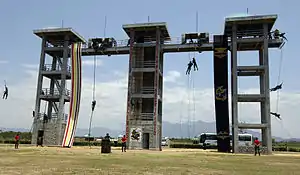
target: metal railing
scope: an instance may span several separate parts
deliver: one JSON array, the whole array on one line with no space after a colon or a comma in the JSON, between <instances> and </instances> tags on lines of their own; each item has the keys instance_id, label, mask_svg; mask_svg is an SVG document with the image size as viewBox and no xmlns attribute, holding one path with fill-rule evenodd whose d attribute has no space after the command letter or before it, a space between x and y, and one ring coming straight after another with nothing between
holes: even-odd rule
<instances>
[{"instance_id":1,"label":"metal railing","mask_svg":"<svg viewBox=\"0 0 300 175\"><path fill-rule=\"evenodd\" d=\"M140 120L149 121L153 121L154 115L153 113L142 113L140 114L135 114L131 116L130 120Z\"/></svg>"},{"instance_id":2,"label":"metal railing","mask_svg":"<svg viewBox=\"0 0 300 175\"><path fill-rule=\"evenodd\" d=\"M141 60L137 60L133 62L132 67L133 68L155 68L155 60L146 60L148 61ZM158 64L160 65L158 66L160 71L161 71L162 74L163 72L163 68L162 64Z\"/></svg>"},{"instance_id":3,"label":"metal railing","mask_svg":"<svg viewBox=\"0 0 300 175\"><path fill-rule=\"evenodd\" d=\"M48 122L50 121L51 122L56 122L58 119L58 113L52 113L51 117L47 117L49 116L45 113L38 113L37 116L34 117L37 117L38 120L44 120ZM62 120L67 121L68 117L68 114L64 114L64 119Z\"/></svg>"},{"instance_id":4,"label":"metal railing","mask_svg":"<svg viewBox=\"0 0 300 175\"><path fill-rule=\"evenodd\" d=\"M56 89L44 88L43 87L41 94L41 95L46 97L51 96L60 96L60 92L59 89L55 88ZM71 92L70 90L66 89L65 90L65 94L66 96L70 96Z\"/></svg>"},{"instance_id":5,"label":"metal railing","mask_svg":"<svg viewBox=\"0 0 300 175\"><path fill-rule=\"evenodd\" d=\"M242 31L237 31L237 37L253 37L264 36L264 31L262 30L244 30Z\"/></svg>"},{"instance_id":6,"label":"metal railing","mask_svg":"<svg viewBox=\"0 0 300 175\"><path fill-rule=\"evenodd\" d=\"M132 68L155 68L155 61L153 60L144 61L142 60L138 60L134 62L133 63Z\"/></svg>"},{"instance_id":7,"label":"metal railing","mask_svg":"<svg viewBox=\"0 0 300 175\"><path fill-rule=\"evenodd\" d=\"M182 38L180 37L173 37L169 39L171 40L165 41L162 43L166 44L181 44L182 40ZM116 40L116 44L113 47L113 48L118 47L128 47L129 39L125 39L121 40ZM46 43L46 47L63 47L64 45L64 41L56 41L55 40L54 45L48 42ZM156 43L155 39L157 38L152 39L154 38L145 37L144 39L144 43L151 43L155 44ZM86 49L87 47L88 49L88 43L84 43L86 44L82 44L82 48ZM210 42L212 42L212 38L213 38L211 34L210 35ZM136 43L134 44L138 44L140 43ZM68 47L71 48L71 46Z\"/></svg>"},{"instance_id":8,"label":"metal railing","mask_svg":"<svg viewBox=\"0 0 300 175\"><path fill-rule=\"evenodd\" d=\"M154 92L154 87L150 87L152 86L148 87L144 87L137 89L134 90L133 93L142 94L153 94Z\"/></svg>"},{"instance_id":9,"label":"metal railing","mask_svg":"<svg viewBox=\"0 0 300 175\"><path fill-rule=\"evenodd\" d=\"M247 30L243 31L238 31L237 33L237 37L253 37L263 36L263 31L261 30ZM173 37L169 39L171 40L166 41L162 42L167 45L172 44L181 44L182 42L182 37ZM126 47L130 46L128 44L129 39L125 39L121 40L116 40L116 45L115 45L111 48L120 47ZM46 47L63 47L64 43L64 41L56 41L55 44L57 46L52 45L52 44L47 42L46 45ZM145 37L144 39L144 43L150 43L154 44L156 43L155 38L153 39L154 38ZM209 43L213 43L213 36L211 33L209 36ZM84 44L82 44L82 48L86 49L87 47L88 49L88 43ZM190 44L188 40L186 44ZM140 43L134 43L138 45ZM68 47L71 48L71 46Z\"/></svg>"},{"instance_id":10,"label":"metal railing","mask_svg":"<svg viewBox=\"0 0 300 175\"><path fill-rule=\"evenodd\" d=\"M60 65L53 66L52 64L45 64L42 69L44 71L62 71L62 69ZM67 67L67 71L70 72L71 72L71 67L69 64Z\"/></svg>"},{"instance_id":11,"label":"metal railing","mask_svg":"<svg viewBox=\"0 0 300 175\"><path fill-rule=\"evenodd\" d=\"M154 94L154 87L148 86L150 87L144 87L137 89L133 89L132 93L135 94ZM158 95L161 96L162 94L162 92L159 88L158 90Z\"/></svg>"}]
</instances>

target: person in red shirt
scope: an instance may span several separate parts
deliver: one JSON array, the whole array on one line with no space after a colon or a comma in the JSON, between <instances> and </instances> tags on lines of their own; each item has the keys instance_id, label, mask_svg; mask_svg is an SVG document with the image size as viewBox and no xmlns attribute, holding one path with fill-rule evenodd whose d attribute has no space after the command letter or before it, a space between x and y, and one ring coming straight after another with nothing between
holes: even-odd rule
<instances>
[{"instance_id":1,"label":"person in red shirt","mask_svg":"<svg viewBox=\"0 0 300 175\"><path fill-rule=\"evenodd\" d=\"M254 144L255 152L255 156L258 154L260 157L260 142L257 137L256 139L255 137Z\"/></svg>"},{"instance_id":2,"label":"person in red shirt","mask_svg":"<svg viewBox=\"0 0 300 175\"><path fill-rule=\"evenodd\" d=\"M122 139L121 137L122 145L122 152L126 152L126 143L127 139L125 135L123 135Z\"/></svg>"},{"instance_id":3,"label":"person in red shirt","mask_svg":"<svg viewBox=\"0 0 300 175\"><path fill-rule=\"evenodd\" d=\"M15 149L18 149L19 145L20 135L18 133L15 137Z\"/></svg>"}]
</instances>

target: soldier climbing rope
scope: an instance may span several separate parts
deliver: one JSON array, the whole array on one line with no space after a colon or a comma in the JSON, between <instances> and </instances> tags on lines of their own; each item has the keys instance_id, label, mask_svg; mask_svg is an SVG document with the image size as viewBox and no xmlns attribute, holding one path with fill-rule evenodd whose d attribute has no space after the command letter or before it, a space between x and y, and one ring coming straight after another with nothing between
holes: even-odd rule
<instances>
[{"instance_id":1,"label":"soldier climbing rope","mask_svg":"<svg viewBox=\"0 0 300 175\"><path fill-rule=\"evenodd\" d=\"M92 107L90 118L88 136L89 145L91 148L90 141L91 134L92 120L93 116L96 105L95 92L97 91L95 90L96 84L96 56L94 56L93 71L93 87L92 96L92 100L91 109Z\"/></svg>"}]
</instances>

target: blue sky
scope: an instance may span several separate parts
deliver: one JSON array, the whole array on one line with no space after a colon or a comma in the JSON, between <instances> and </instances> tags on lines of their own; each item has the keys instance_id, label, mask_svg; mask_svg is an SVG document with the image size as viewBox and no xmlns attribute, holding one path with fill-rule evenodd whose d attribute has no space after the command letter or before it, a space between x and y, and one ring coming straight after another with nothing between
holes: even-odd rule
<instances>
[{"instance_id":1,"label":"blue sky","mask_svg":"<svg viewBox=\"0 0 300 175\"><path fill-rule=\"evenodd\" d=\"M300 4L298 1L276 1L265 0L239 1L235 0L219 1L215 0L205 1L190 0L185 2L183 1L162 1L155 0L149 1L139 1L135 0L127 1L98 1L94 0L84 1L76 1L67 0L61 1L57 0L47 1L39 0L17 1L1 1L0 14L1 29L0 36L2 40L0 43L1 52L0 57L0 62L9 61L5 64L0 64L0 83L6 80L9 86L19 85L20 81L26 79L29 75L24 65L36 65L39 61L41 41L38 37L34 36L32 30L47 27L60 27L63 19L64 23L64 27L71 27L80 34L87 39L91 37L103 37L104 29L104 17L107 16L107 20L106 37L113 37L118 40L127 39L126 33L122 30L122 24L146 22L150 15L150 22L167 22L168 27L171 37L180 37L182 33L190 32L194 32L196 28L195 16L197 10L199 15L199 32L208 32L211 34L219 34L223 32L224 22L224 17L239 14L245 14L248 7L250 14L278 14L278 19L275 26L287 35L289 42L285 45L283 53L284 57L283 68L281 78L284 83L284 87L283 92L298 93L300 82L296 80L296 76L299 72L299 60L297 42L299 38L299 33L300 21L296 18L300 16L298 8ZM123 56L97 57L101 60L102 64L97 70L97 80L99 83L109 81L117 77L112 73L116 71L125 74L128 68L128 55ZM213 87L212 52L195 54L200 70L194 75L195 87L199 89L207 89ZM177 71L184 74L189 57L188 53L180 53L176 54L165 54L165 72L172 71ZM270 52L270 77L271 85L275 85L277 80L280 54L280 51L275 49ZM257 53L243 53L238 55L240 56L239 64L245 65L258 63ZM248 80L240 80L240 88L245 89L249 89L258 88L258 79L252 78ZM90 79L92 75L92 67L87 66L83 68L84 70L84 79ZM181 76L178 81L185 83L187 78L185 76ZM36 81L31 85L36 87ZM91 58L85 57L82 59L89 59ZM194 56L193 52L190 56Z\"/></svg>"},{"instance_id":2,"label":"blue sky","mask_svg":"<svg viewBox=\"0 0 300 175\"><path fill-rule=\"evenodd\" d=\"M170 3L170 1L160 1L154 0L149 3L141 3L141 1L107 1L79 1L76 3L67 0L63 1L54 0L52 1L44 1L31 0L27 1L8 1L2 2L0 7L1 13L0 19L1 23L1 36L2 40L1 45L1 60L8 60L9 63L1 66L0 73L8 82L13 83L22 77L22 68L17 71L11 68L18 68L21 63L34 64L39 61L40 39L32 35L32 30L45 27L54 26L61 26L61 21L64 20L64 26L73 28L86 38L97 36L103 36L104 26L104 17L106 14L108 20L107 25L106 35L115 37L117 39L125 39L126 35L121 29L122 24L129 23L147 22L148 15L152 22L163 21L167 22L170 33L172 37L179 37L182 33L195 31L195 14L197 10L199 14L199 31L208 32L212 34L217 34L223 32L224 18L225 16L245 13L248 7L250 14L278 14L279 16L276 26L283 31L287 32L289 42L284 49L284 70L282 76L285 83L285 90L296 90L300 83L293 80L293 76L288 76L294 74L300 62L296 55L297 45L297 26L299 22L291 20L297 16L300 16L300 12L296 8L298 5L297 1L228 1L221 3L217 1L196 1L190 0L189 3ZM203 54L196 54L201 70L197 75L198 82L196 84L200 87L210 87L212 82L212 58L211 53L205 53ZM165 54L165 70L173 69L177 70L184 71L188 56L187 52L177 54ZM113 69L127 69L127 60L128 56L117 56L109 58L103 57L99 57L106 63L102 70ZM275 83L278 73L279 51L273 51L271 54L271 84ZM251 58L251 54L242 54L241 64L246 64L256 60L255 58ZM242 85L248 87L254 83L249 82Z\"/></svg>"}]
</instances>

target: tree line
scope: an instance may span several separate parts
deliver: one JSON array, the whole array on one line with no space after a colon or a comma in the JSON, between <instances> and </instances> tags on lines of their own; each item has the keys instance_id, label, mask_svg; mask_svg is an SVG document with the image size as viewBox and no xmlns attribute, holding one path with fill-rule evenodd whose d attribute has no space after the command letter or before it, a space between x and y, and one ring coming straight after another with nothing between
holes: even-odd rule
<instances>
[{"instance_id":1,"label":"tree line","mask_svg":"<svg viewBox=\"0 0 300 175\"><path fill-rule=\"evenodd\" d=\"M23 140L31 140L31 138L32 134L29 132L21 132L7 131L3 131L1 132L0 130L0 141L9 140L14 140L14 137L17 136L15 135L19 133L20 135L20 139Z\"/></svg>"}]
</instances>

